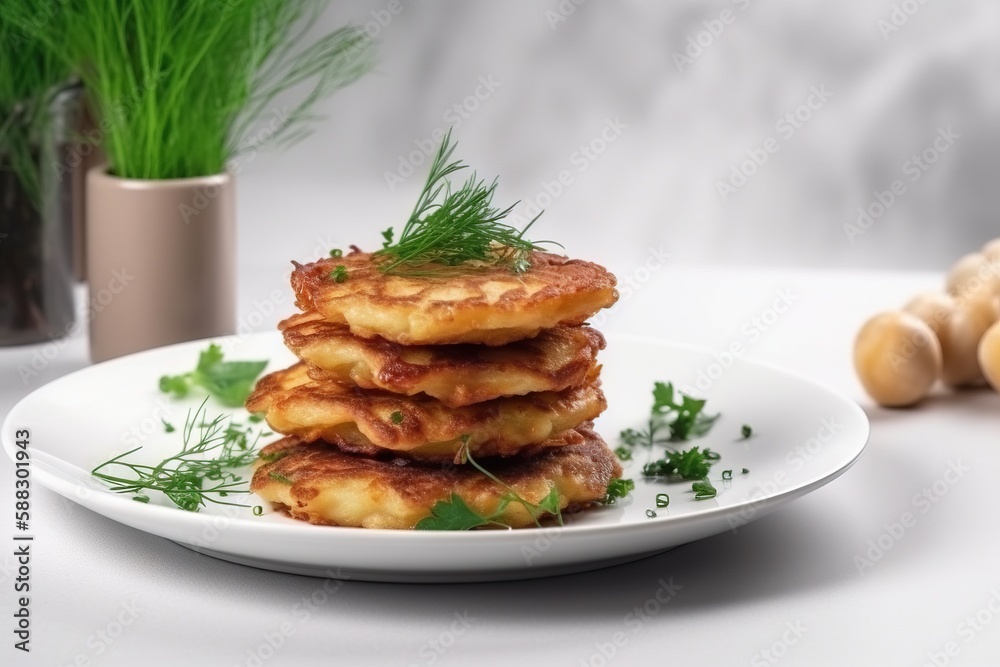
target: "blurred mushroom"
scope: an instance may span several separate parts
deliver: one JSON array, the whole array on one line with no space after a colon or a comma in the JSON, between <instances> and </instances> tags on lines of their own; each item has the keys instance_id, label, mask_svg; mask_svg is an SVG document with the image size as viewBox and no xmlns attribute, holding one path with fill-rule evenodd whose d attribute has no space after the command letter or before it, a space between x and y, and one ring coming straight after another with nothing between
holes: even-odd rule
<instances>
[{"instance_id":1,"label":"blurred mushroom","mask_svg":"<svg viewBox=\"0 0 1000 667\"><path fill-rule=\"evenodd\" d=\"M862 327L855 341L854 361L857 374L866 391L875 401L884 406L901 407L915 404L927 394L942 371L942 352L937 338L931 328L919 318L909 313L897 312L887 312L875 316Z\"/></svg>"}]
</instances>

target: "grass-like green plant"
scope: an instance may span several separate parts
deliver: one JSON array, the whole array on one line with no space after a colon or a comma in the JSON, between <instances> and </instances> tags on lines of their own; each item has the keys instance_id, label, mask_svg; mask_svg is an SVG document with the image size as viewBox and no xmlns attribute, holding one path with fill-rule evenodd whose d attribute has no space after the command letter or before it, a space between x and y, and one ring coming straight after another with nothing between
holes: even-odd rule
<instances>
[{"instance_id":1,"label":"grass-like green plant","mask_svg":"<svg viewBox=\"0 0 1000 667\"><path fill-rule=\"evenodd\" d=\"M35 3L31 0L0 0L0 170L13 171L33 207L38 208L40 200L40 167L38 153L47 117L47 107L55 87L67 79L69 72L65 62L43 44L32 31L11 19L14 12L19 13L30 10Z\"/></svg>"},{"instance_id":2,"label":"grass-like green plant","mask_svg":"<svg viewBox=\"0 0 1000 667\"><path fill-rule=\"evenodd\" d=\"M335 90L357 79L371 65L371 40L358 28L346 27L312 40L306 34L328 3L315 0L60 0L58 14L38 29L53 53L62 54L79 74L97 110L110 172L123 178L160 179L195 177L224 172L229 160L265 144L290 143L306 136L315 104ZM276 107L293 95L297 99L286 107Z\"/></svg>"}]
</instances>

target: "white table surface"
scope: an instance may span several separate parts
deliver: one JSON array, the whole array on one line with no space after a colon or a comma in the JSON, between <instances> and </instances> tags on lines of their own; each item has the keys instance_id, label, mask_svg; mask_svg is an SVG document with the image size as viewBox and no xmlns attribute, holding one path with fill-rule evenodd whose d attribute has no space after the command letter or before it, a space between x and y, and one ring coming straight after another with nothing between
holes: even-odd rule
<instances>
[{"instance_id":1,"label":"white table surface","mask_svg":"<svg viewBox=\"0 0 1000 667\"><path fill-rule=\"evenodd\" d=\"M325 584L322 580L263 571L218 561L98 516L36 485L33 496L35 540L32 567L33 652L28 657L12 649L13 558L6 546L0 559L1 664L61 665L603 665L791 665L996 665L1000 648L1000 541L995 512L1000 484L1000 397L991 392L941 393L916 411L885 411L872 407L854 377L850 362L851 341L860 323L874 312L899 305L916 291L938 286L941 276L926 273L816 272L774 270L667 268L654 273L604 321L604 331L641 332L722 349L739 340L753 357L792 368L843 392L863 404L874 426L868 450L856 466L832 484L748 526L632 564L584 574L513 583L470 585L401 585L346 582L311 610L302 602ZM0 351L0 415L32 389L87 364L85 336L77 332L38 376L22 382L15 370L43 348L29 347ZM241 316L246 317L278 286L286 296L259 329L269 329L292 308L289 292L279 280L288 270L277 264L241 267ZM669 604L639 624L625 617L656 593L661 577L683 586ZM781 290L790 290L793 306L755 341L744 327L763 314ZM0 456L0 515L6 518L0 536L10 545L14 469ZM969 469L932 505L914 498L944 478L953 462ZM261 662L253 654L285 623L290 635ZM861 573L857 561L880 539L891 548ZM896 539L884 536L906 511L916 518ZM600 656L618 632L621 645L609 661ZM623 264L611 267L620 275L646 276Z\"/></svg>"}]
</instances>

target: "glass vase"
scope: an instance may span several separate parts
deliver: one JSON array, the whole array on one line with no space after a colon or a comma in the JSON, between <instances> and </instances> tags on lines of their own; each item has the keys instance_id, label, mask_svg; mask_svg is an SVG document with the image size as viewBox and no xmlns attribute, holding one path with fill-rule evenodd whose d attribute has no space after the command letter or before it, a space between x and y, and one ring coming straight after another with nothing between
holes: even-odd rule
<instances>
[{"instance_id":1,"label":"glass vase","mask_svg":"<svg viewBox=\"0 0 1000 667\"><path fill-rule=\"evenodd\" d=\"M61 89L50 97L42 120L18 107L6 118L0 116L0 125L5 128L6 138L0 146L0 345L21 345L56 339L68 335L75 326L73 244L73 210L78 210L79 174L73 159L81 113L82 89L75 84Z\"/></svg>"}]
</instances>

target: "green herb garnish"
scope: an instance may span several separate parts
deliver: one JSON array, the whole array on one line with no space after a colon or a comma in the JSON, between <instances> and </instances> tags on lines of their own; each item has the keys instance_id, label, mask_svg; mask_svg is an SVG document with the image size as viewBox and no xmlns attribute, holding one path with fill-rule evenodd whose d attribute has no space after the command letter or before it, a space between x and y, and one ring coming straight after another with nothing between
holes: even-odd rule
<instances>
[{"instance_id":1,"label":"green herb garnish","mask_svg":"<svg viewBox=\"0 0 1000 667\"><path fill-rule=\"evenodd\" d=\"M601 500L602 504L609 505L615 504L618 499L627 497L635 488L635 482L631 479L622 479L620 478L611 480L607 488L604 498Z\"/></svg>"},{"instance_id":2,"label":"green herb garnish","mask_svg":"<svg viewBox=\"0 0 1000 667\"><path fill-rule=\"evenodd\" d=\"M655 444L684 441L707 434L720 415L708 415L704 414L705 400L692 398L675 391L672 383L655 382L653 392L653 404L646 430L626 429L620 433L620 438L625 445L632 447L642 445L650 448Z\"/></svg>"},{"instance_id":3,"label":"green herb garnish","mask_svg":"<svg viewBox=\"0 0 1000 667\"><path fill-rule=\"evenodd\" d=\"M620 446L614 450L615 455L622 461L631 461L633 457L632 451L629 447Z\"/></svg>"},{"instance_id":4,"label":"green herb garnish","mask_svg":"<svg viewBox=\"0 0 1000 667\"><path fill-rule=\"evenodd\" d=\"M745 468L742 469L742 474L747 474L749 473L749 469Z\"/></svg>"},{"instance_id":5,"label":"green herb garnish","mask_svg":"<svg viewBox=\"0 0 1000 667\"><path fill-rule=\"evenodd\" d=\"M724 470L722 473L722 479L725 481L732 480L733 473L732 470Z\"/></svg>"},{"instance_id":6,"label":"green herb garnish","mask_svg":"<svg viewBox=\"0 0 1000 667\"><path fill-rule=\"evenodd\" d=\"M619 434L624 445L615 451L622 460L628 460L635 446L645 446L651 450L654 445L674 443L706 435L721 415L709 415L704 412L706 400L696 399L676 391L672 383L654 382L653 403L646 429L640 430L629 428ZM660 459L650 461L643 468L642 474L647 477L676 478L695 481L692 487L697 500L715 496L716 491L706 479L713 463L721 458L719 454L709 449L695 446L685 450L667 449ZM713 491L711 496L706 495L709 487ZM628 459L620 456L628 451Z\"/></svg>"},{"instance_id":7,"label":"green herb garnish","mask_svg":"<svg viewBox=\"0 0 1000 667\"><path fill-rule=\"evenodd\" d=\"M672 450L665 453L662 459L646 464L643 469L643 475L651 477L668 477L675 476L687 480L698 480L704 478L708 473L713 462L718 459L717 455L709 449L700 449L696 446L689 449L680 451Z\"/></svg>"},{"instance_id":8,"label":"green herb garnish","mask_svg":"<svg viewBox=\"0 0 1000 667\"><path fill-rule=\"evenodd\" d=\"M657 508L665 508L669 506L670 499L668 494L661 493L656 495L655 501Z\"/></svg>"},{"instance_id":9,"label":"green herb garnish","mask_svg":"<svg viewBox=\"0 0 1000 667\"><path fill-rule=\"evenodd\" d=\"M752 428L748 424L744 424L741 428L741 434L743 439L747 439L751 437L753 433Z\"/></svg>"},{"instance_id":10,"label":"green herb garnish","mask_svg":"<svg viewBox=\"0 0 1000 667\"><path fill-rule=\"evenodd\" d=\"M329 251L329 256L332 258L341 258L343 255L343 251L338 248L334 248Z\"/></svg>"},{"instance_id":11,"label":"green herb garnish","mask_svg":"<svg viewBox=\"0 0 1000 667\"><path fill-rule=\"evenodd\" d=\"M398 411L393 411L390 415L390 419L394 425L398 425L402 423L404 419L404 416L402 412L397 410Z\"/></svg>"},{"instance_id":12,"label":"green herb garnish","mask_svg":"<svg viewBox=\"0 0 1000 667\"><path fill-rule=\"evenodd\" d=\"M717 489L706 479L693 483L692 489L695 493L695 500L705 500L715 498L717 494Z\"/></svg>"},{"instance_id":13,"label":"green herb garnish","mask_svg":"<svg viewBox=\"0 0 1000 667\"><path fill-rule=\"evenodd\" d=\"M116 456L94 468L91 474L109 484L112 492L133 494L133 499L139 502L149 503L148 491L160 491L180 508L189 511L197 511L208 502L225 505L245 506L219 499L229 494L249 492L249 483L234 470L250 465L256 458L256 438L249 440L246 430L228 421L229 417L219 415L210 421L206 420L205 407L206 399L193 413L189 410L182 432L183 448L154 466L130 462L126 458L143 448L138 447ZM123 472L112 474L108 470L122 468Z\"/></svg>"},{"instance_id":14,"label":"green herb garnish","mask_svg":"<svg viewBox=\"0 0 1000 667\"><path fill-rule=\"evenodd\" d=\"M268 472L268 477L273 480L283 484L289 485L293 485L293 480L285 475L274 471Z\"/></svg>"},{"instance_id":15,"label":"green herb garnish","mask_svg":"<svg viewBox=\"0 0 1000 667\"><path fill-rule=\"evenodd\" d=\"M346 281L348 277L347 271L345 265L337 265L328 275L329 279L336 283L342 283Z\"/></svg>"},{"instance_id":16,"label":"green herb garnish","mask_svg":"<svg viewBox=\"0 0 1000 667\"><path fill-rule=\"evenodd\" d=\"M259 453L259 459L265 462L273 462L281 459L291 453L291 449L282 449L272 453Z\"/></svg>"},{"instance_id":17,"label":"green herb garnish","mask_svg":"<svg viewBox=\"0 0 1000 667\"><path fill-rule=\"evenodd\" d=\"M705 399L696 399L674 391L672 383L655 382L653 393L654 401L652 412L656 415L662 416L667 422L671 441L684 441L705 435L711 428L719 416L718 414L710 416L703 413L703 409L706 403ZM677 397L681 399L677 402Z\"/></svg>"},{"instance_id":18,"label":"green herb garnish","mask_svg":"<svg viewBox=\"0 0 1000 667\"><path fill-rule=\"evenodd\" d=\"M431 516L423 518L413 527L418 530L456 530L461 531L489 525L511 528L499 519L511 502L522 505L528 512L537 526L541 526L539 519L546 515L553 515L561 526L563 522L560 505L560 496L555 488L551 488L549 494L537 504L531 503L518 494L515 490L485 469L473 458L469 449L470 436L463 436L457 459L460 463L468 463L506 490L494 512L488 516L481 515L470 508L459 495L452 493L449 499L436 502L431 511Z\"/></svg>"},{"instance_id":19,"label":"green herb garnish","mask_svg":"<svg viewBox=\"0 0 1000 667\"><path fill-rule=\"evenodd\" d=\"M194 386L198 386L204 389L226 407L241 407L244 403L252 390L257 377L262 373L268 361L246 361L224 362L222 349L213 342L206 351L201 352L195 370L181 375L160 377L159 387L162 392L172 394L177 398L186 397Z\"/></svg>"},{"instance_id":20,"label":"green herb garnish","mask_svg":"<svg viewBox=\"0 0 1000 667\"><path fill-rule=\"evenodd\" d=\"M529 253L553 241L531 242L523 236L541 214L533 219L521 230L503 222L516 204L502 210L493 207L492 202L498 183L496 178L489 186L473 172L460 188L453 190L448 177L469 167L460 160L450 161L455 149L450 130L444 138L432 163L426 183L410 216L396 242L391 227L382 233L385 243L375 256L379 269L386 273L406 273L419 275L434 270L435 266L454 266L471 261L508 266L516 273L525 272L530 266Z\"/></svg>"},{"instance_id":21,"label":"green herb garnish","mask_svg":"<svg viewBox=\"0 0 1000 667\"><path fill-rule=\"evenodd\" d=\"M654 518L657 516L656 512L650 509L646 509L646 516L649 518Z\"/></svg>"},{"instance_id":22,"label":"green herb garnish","mask_svg":"<svg viewBox=\"0 0 1000 667\"><path fill-rule=\"evenodd\" d=\"M173 433L176 429L172 424L161 418L161 421L164 427L164 433Z\"/></svg>"}]
</instances>

